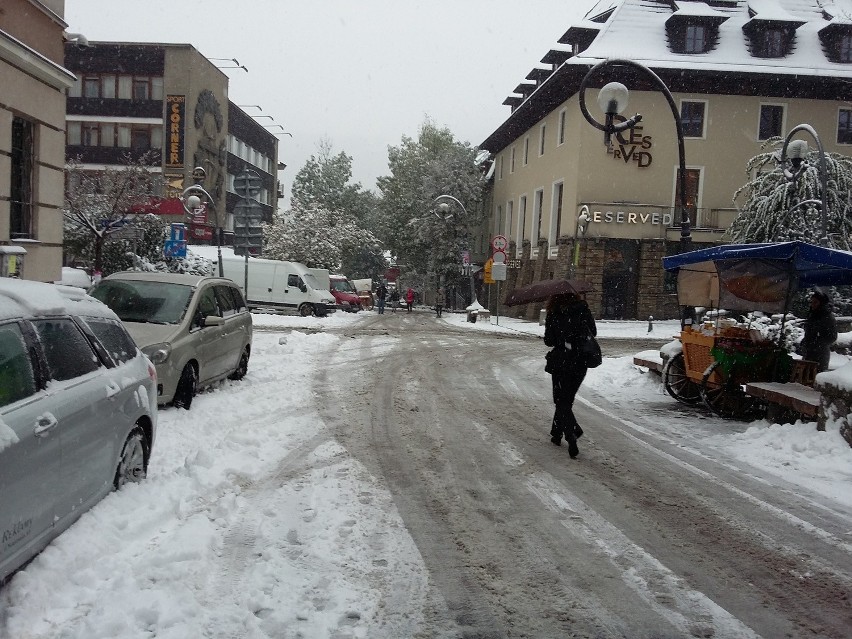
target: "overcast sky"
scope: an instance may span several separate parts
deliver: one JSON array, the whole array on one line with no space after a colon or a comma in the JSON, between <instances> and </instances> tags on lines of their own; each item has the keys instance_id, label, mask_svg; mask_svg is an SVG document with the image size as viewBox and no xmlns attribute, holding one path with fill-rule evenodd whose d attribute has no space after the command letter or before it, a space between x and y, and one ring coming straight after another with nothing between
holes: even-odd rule
<instances>
[{"instance_id":1,"label":"overcast sky","mask_svg":"<svg viewBox=\"0 0 852 639\"><path fill-rule=\"evenodd\" d=\"M246 107L247 114L273 116L257 120L264 124L280 123L294 137L280 136L278 160L288 165L279 175L288 198L292 179L324 138L330 141L334 152L344 151L353 158L353 179L366 188L374 188L376 176L387 175L387 147L399 145L403 135L414 137L427 116L438 125L448 127L458 139L479 145L510 113L502 102L551 48L563 48L556 40L594 4L594 0L249 0L147 0L143 2L107 0L65 0L68 31L81 33L90 40L190 43L208 58L235 58L249 70L225 69L230 79L230 99L240 105L261 105L262 111Z\"/></svg>"}]
</instances>

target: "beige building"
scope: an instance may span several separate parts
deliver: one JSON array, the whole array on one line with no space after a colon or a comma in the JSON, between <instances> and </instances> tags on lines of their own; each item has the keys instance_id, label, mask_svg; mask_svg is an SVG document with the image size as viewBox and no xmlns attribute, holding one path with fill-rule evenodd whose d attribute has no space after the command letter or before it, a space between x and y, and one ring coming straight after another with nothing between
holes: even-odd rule
<instances>
[{"instance_id":1,"label":"beige building","mask_svg":"<svg viewBox=\"0 0 852 639\"><path fill-rule=\"evenodd\" d=\"M62 207L64 188L65 128L65 90L74 82L74 76L64 68L64 0L4 0L0 15L0 276L14 276L32 280L53 281L61 277L63 229Z\"/></svg>"},{"instance_id":2,"label":"beige building","mask_svg":"<svg viewBox=\"0 0 852 639\"><path fill-rule=\"evenodd\" d=\"M512 114L480 145L494 155L490 232L510 239L507 290L544 278L574 276L591 281L597 290L586 297L598 318L678 317L673 285L662 270L661 257L685 250L681 237L678 142L675 113L680 117L684 133L686 200L691 225L683 228L690 250L725 241L725 232L736 215L733 194L747 181L746 164L770 137L782 136L803 122L816 128L825 151L849 154L852 149L852 102L852 16L840 2L781 0L775 2L614 0L597 3L580 23L569 28L550 52L505 101ZM591 116L603 124L605 117L596 102L600 87L611 81L621 81L631 92L624 117L643 114L637 127L614 136L608 149L602 133L583 118L578 93L589 69L606 59L628 59L654 71L670 90L675 110L647 72L630 65L607 65L588 78L585 101ZM536 318L538 306L529 305L516 312Z\"/></svg>"},{"instance_id":3,"label":"beige building","mask_svg":"<svg viewBox=\"0 0 852 639\"><path fill-rule=\"evenodd\" d=\"M247 168L254 171L263 183L256 199L265 221L271 221L278 200L278 138L228 99L228 76L190 44L170 43L90 42L84 48L71 43L66 46L66 65L79 77L67 94L67 157L77 159L84 170L98 171L123 164L128 154L133 158L148 154L151 172L162 174L165 187L161 197L151 203L150 212L166 216L170 222L187 222L190 243L216 243L216 230L221 228L223 243L232 244L234 225L233 212L239 199L234 189L234 178ZM199 184L213 199L190 219L178 197L197 180L192 177L197 166L204 170Z\"/></svg>"}]
</instances>

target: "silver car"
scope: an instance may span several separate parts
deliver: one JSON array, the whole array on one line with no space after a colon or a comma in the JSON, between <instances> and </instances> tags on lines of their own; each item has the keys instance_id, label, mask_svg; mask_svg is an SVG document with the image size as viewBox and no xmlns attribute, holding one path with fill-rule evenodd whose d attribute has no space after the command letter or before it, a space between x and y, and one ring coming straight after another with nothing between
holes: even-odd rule
<instances>
[{"instance_id":1,"label":"silver car","mask_svg":"<svg viewBox=\"0 0 852 639\"><path fill-rule=\"evenodd\" d=\"M241 291L233 281L225 278L178 274L142 272L120 272L105 278L90 291L91 295L105 303L114 310L138 345L156 366L158 378L158 403L189 409L197 389L227 377L238 380L245 376L251 352L252 334L252 320Z\"/></svg>"},{"instance_id":2,"label":"silver car","mask_svg":"<svg viewBox=\"0 0 852 639\"><path fill-rule=\"evenodd\" d=\"M0 584L114 488L145 477L155 437L157 418L155 367L139 350L115 314L79 288L0 277Z\"/></svg>"}]
</instances>

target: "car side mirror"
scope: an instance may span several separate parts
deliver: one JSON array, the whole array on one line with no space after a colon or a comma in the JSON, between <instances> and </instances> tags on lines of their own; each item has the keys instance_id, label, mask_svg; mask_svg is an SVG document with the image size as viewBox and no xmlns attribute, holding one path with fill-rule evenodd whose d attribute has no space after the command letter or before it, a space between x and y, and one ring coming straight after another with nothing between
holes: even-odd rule
<instances>
[{"instance_id":1,"label":"car side mirror","mask_svg":"<svg viewBox=\"0 0 852 639\"><path fill-rule=\"evenodd\" d=\"M224 324L224 318L216 315L209 315L204 318L203 323L203 327L220 326Z\"/></svg>"}]
</instances>

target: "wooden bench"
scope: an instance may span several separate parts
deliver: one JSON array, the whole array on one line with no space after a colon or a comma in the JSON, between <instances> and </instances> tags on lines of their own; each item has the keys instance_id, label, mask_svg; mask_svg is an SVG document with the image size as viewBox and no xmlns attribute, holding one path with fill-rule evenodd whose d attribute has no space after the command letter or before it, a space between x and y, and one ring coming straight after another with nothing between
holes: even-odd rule
<instances>
[{"instance_id":1,"label":"wooden bench","mask_svg":"<svg viewBox=\"0 0 852 639\"><path fill-rule=\"evenodd\" d=\"M767 402L767 418L778 423L784 423L788 421L795 421L795 415L811 418L817 417L819 412L821 393L813 388L797 382L780 383L776 382L752 382L745 385L746 394Z\"/></svg>"},{"instance_id":2,"label":"wooden bench","mask_svg":"<svg viewBox=\"0 0 852 639\"><path fill-rule=\"evenodd\" d=\"M647 368L652 371L661 374L664 366L662 359L657 351L644 351L636 354L633 358L633 364L642 367Z\"/></svg>"}]
</instances>

